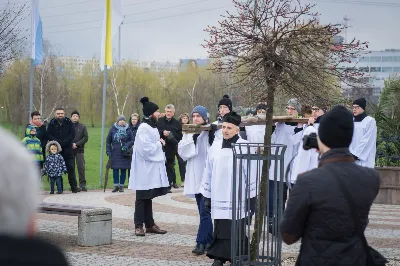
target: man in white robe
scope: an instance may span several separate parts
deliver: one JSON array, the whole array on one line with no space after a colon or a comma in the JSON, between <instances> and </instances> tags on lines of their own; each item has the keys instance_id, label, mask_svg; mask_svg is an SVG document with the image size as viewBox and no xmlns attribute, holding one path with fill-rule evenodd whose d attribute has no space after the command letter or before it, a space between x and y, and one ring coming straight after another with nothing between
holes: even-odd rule
<instances>
[{"instance_id":1,"label":"man in white robe","mask_svg":"<svg viewBox=\"0 0 400 266\"><path fill-rule=\"evenodd\" d=\"M136 236L145 236L145 233L164 234L168 232L160 229L155 223L153 218L152 203L153 198L167 194L169 186L165 163L165 155L163 151L163 146L165 146L165 141L161 139L157 127L157 120L160 114L158 106L154 103L150 102L146 96L141 99L143 106L143 119L136 134L135 143L133 150L130 176L128 189L136 190L136 195L134 219ZM143 228L143 223L146 228L146 233Z\"/></svg>"},{"instance_id":2,"label":"man in white robe","mask_svg":"<svg viewBox=\"0 0 400 266\"><path fill-rule=\"evenodd\" d=\"M365 111L366 109L366 101L363 97L353 102L354 128L353 138L350 147L350 151L353 155L358 165L367 167L374 168L375 164L376 149L377 129L376 123L375 119L370 116L369 117Z\"/></svg>"},{"instance_id":3,"label":"man in white robe","mask_svg":"<svg viewBox=\"0 0 400 266\"><path fill-rule=\"evenodd\" d=\"M231 112L232 112L233 105L232 107L232 102L230 99L228 95L224 95L222 99L219 101L218 106L218 111L219 113L218 120L212 123L214 125L213 129L215 132L215 137L221 140L223 139L222 134L222 130L220 129L216 129L215 126L221 125L223 120L225 116Z\"/></svg>"},{"instance_id":4,"label":"man in white robe","mask_svg":"<svg viewBox=\"0 0 400 266\"><path fill-rule=\"evenodd\" d=\"M274 203L276 202L275 195L275 186L277 186L276 189L278 196L279 194L280 182L283 182L283 200L282 205L284 209L287 198L287 193L288 187L285 178L285 174L289 164L292 160L295 154L294 149L295 143L293 143L292 137L298 132L303 129L297 127L298 123L292 122L277 122L275 125L275 129L271 137L271 143L274 144L286 145L286 149L284 154L283 175L281 177L280 168L280 161L276 162L275 160L271 160L271 165L269 171L269 189L268 212L270 224L271 225L275 213L279 213L278 210L274 210ZM302 107L298 100L295 98L289 100L286 107L287 115L295 117L298 117L301 112ZM280 155L282 148L278 151L274 147L271 150L271 155ZM275 166L276 168L276 178L275 175ZM270 226L270 230L272 229ZM290 177L290 171L289 174Z\"/></svg>"},{"instance_id":5,"label":"man in white robe","mask_svg":"<svg viewBox=\"0 0 400 266\"><path fill-rule=\"evenodd\" d=\"M304 150L303 145L303 140L304 136L308 136L312 133L318 134L319 121L325 112L326 111L326 107L322 105L318 106L314 104L311 109L312 111L312 115L309 119L308 124L304 126L304 130L298 132L293 136L292 140L295 146L296 156L293 162L290 180L291 187L295 184L297 179L298 175L314 169L318 167L318 160L319 154L316 149ZM298 127L303 127L300 123Z\"/></svg>"},{"instance_id":6,"label":"man in white robe","mask_svg":"<svg viewBox=\"0 0 400 266\"><path fill-rule=\"evenodd\" d=\"M211 208L211 214L214 221L214 239L207 253L208 258L214 259L212 266L221 266L226 262L231 260L231 241L232 219L232 204L233 192L238 195L236 203L238 216L237 219L244 219L245 211L245 193L246 189L243 189L240 197L238 196L239 180L239 174L242 170L242 188L246 188L246 163L237 164L236 187L236 192L233 191L233 158L232 143L249 143L239 137L239 126L242 118L235 112L230 112L224 119L222 127L223 140L215 138L214 142L209 151L204 174L200 189L200 193L205 197L205 208ZM242 235L241 239L245 242L237 244L247 248L247 238L245 235L245 222L238 220L238 224L242 225L237 233ZM243 250L244 255L249 251ZM239 205L241 207L239 212ZM241 198L241 201L237 200Z\"/></svg>"},{"instance_id":7,"label":"man in white robe","mask_svg":"<svg viewBox=\"0 0 400 266\"><path fill-rule=\"evenodd\" d=\"M205 167L207 157L209 149L215 137L212 131L204 131L199 134L184 134L182 139L178 145L178 155L185 161L187 161L184 191L185 195L191 198L195 198L197 203L200 219L196 241L196 245L192 252L193 254L202 255L207 251L213 239L213 227L210 212L204 208L204 197L199 192L200 187ZM200 125L206 125L209 121L209 114L206 108L202 106L195 106L191 113L193 124Z\"/></svg>"}]
</instances>

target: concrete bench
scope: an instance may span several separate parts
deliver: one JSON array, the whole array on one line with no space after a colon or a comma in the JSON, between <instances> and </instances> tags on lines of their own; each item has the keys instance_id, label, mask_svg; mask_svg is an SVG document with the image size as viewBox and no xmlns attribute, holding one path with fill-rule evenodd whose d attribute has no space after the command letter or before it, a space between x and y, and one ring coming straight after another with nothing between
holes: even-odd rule
<instances>
[{"instance_id":1,"label":"concrete bench","mask_svg":"<svg viewBox=\"0 0 400 266\"><path fill-rule=\"evenodd\" d=\"M111 244L112 240L112 209L108 208L103 208L83 206L48 203L42 203L39 205L38 212L40 213L64 215L74 216L78 216L78 246L96 246L100 245Z\"/></svg>"}]
</instances>

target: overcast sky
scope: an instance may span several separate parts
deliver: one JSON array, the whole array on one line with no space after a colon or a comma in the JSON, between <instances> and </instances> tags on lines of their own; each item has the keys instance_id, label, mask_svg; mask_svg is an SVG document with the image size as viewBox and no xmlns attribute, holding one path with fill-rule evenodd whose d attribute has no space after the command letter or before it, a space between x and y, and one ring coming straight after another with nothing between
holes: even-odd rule
<instances>
[{"instance_id":1,"label":"overcast sky","mask_svg":"<svg viewBox=\"0 0 400 266\"><path fill-rule=\"evenodd\" d=\"M200 46L207 35L203 30L208 25L215 25L220 17L224 10L233 10L232 0L124 0L124 9L126 17L122 27L121 54L123 58L142 60L171 61L177 61L181 58L207 58L207 51ZM58 47L61 54L66 56L99 57L100 52L101 32L105 0L40 0L40 12L43 23L43 37ZM348 38L357 37L357 39L370 41L370 50L400 49L400 36L398 29L400 22L400 0L301 0L316 4L315 10L321 13L321 23L342 22L345 15L350 18L349 22ZM0 8L7 2L14 3L22 0L0 0ZM30 24L29 16L24 23L28 28ZM114 48L118 49L117 40L114 40Z\"/></svg>"}]
</instances>

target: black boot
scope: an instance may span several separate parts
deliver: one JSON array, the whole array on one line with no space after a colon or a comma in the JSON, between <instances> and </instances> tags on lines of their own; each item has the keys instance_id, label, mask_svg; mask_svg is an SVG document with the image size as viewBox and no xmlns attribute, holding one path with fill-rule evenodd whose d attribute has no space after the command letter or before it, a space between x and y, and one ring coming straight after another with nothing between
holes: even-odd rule
<instances>
[{"instance_id":1,"label":"black boot","mask_svg":"<svg viewBox=\"0 0 400 266\"><path fill-rule=\"evenodd\" d=\"M203 255L205 252L205 246L202 244L197 244L193 250L192 249L192 253L199 255Z\"/></svg>"},{"instance_id":2,"label":"black boot","mask_svg":"<svg viewBox=\"0 0 400 266\"><path fill-rule=\"evenodd\" d=\"M220 260L214 260L213 264L210 266L223 266L224 263Z\"/></svg>"},{"instance_id":3,"label":"black boot","mask_svg":"<svg viewBox=\"0 0 400 266\"><path fill-rule=\"evenodd\" d=\"M115 186L113 190L111 191L114 193L119 191L119 186Z\"/></svg>"}]
</instances>

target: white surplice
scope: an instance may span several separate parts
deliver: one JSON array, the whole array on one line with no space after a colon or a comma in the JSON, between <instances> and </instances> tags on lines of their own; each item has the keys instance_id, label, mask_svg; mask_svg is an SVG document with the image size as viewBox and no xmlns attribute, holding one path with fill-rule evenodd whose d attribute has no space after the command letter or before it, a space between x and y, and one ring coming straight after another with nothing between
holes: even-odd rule
<instances>
[{"instance_id":1,"label":"white surplice","mask_svg":"<svg viewBox=\"0 0 400 266\"><path fill-rule=\"evenodd\" d=\"M349 149L351 153L360 159L355 161L358 165L367 167L374 168L375 164L376 148L377 130L376 123L375 119L367 115L362 121L358 122L354 122L354 131L352 141Z\"/></svg>"},{"instance_id":2,"label":"white surplice","mask_svg":"<svg viewBox=\"0 0 400 266\"><path fill-rule=\"evenodd\" d=\"M250 193L250 197L252 198L258 195L261 177L262 172L263 162L262 160L258 161L254 160L250 162L250 186L254 188L255 189L252 189ZM250 143L264 143L265 130L266 126L264 125L253 125L251 126L245 126L246 133L247 139ZM256 152L256 149L253 151ZM260 147L264 147L262 146L260 145Z\"/></svg>"},{"instance_id":3,"label":"white surplice","mask_svg":"<svg viewBox=\"0 0 400 266\"><path fill-rule=\"evenodd\" d=\"M295 158L292 165L292 169L290 177L290 183L294 184L296 182L298 175L314 169L318 167L318 162L319 154L316 149L304 150L303 147L303 137L312 133L318 134L316 128L320 124L314 124L314 126L307 126L301 131L296 134L292 138L294 145L294 150L296 151Z\"/></svg>"},{"instance_id":4,"label":"white surplice","mask_svg":"<svg viewBox=\"0 0 400 266\"><path fill-rule=\"evenodd\" d=\"M153 128L146 123L141 123L136 134L135 143L132 154L132 161L128 189L137 190L148 190L156 188L165 187L169 187L165 164L165 155L162 148L162 144L160 142L160 136L157 128Z\"/></svg>"},{"instance_id":5,"label":"white surplice","mask_svg":"<svg viewBox=\"0 0 400 266\"><path fill-rule=\"evenodd\" d=\"M223 129L217 129L214 134L216 139L222 140L223 139L222 130ZM223 124L218 121L216 121L211 124L216 125L221 125Z\"/></svg>"},{"instance_id":6,"label":"white surplice","mask_svg":"<svg viewBox=\"0 0 400 266\"><path fill-rule=\"evenodd\" d=\"M215 139L209 151L206 162L206 166L199 192L207 198L211 198L211 214L213 219L232 219L233 179L233 152L231 148L226 148L222 149L222 140L218 139ZM241 167L238 159L237 163L236 186L236 207L235 216L239 219L244 218L245 212L245 196L247 188L246 185L247 162L243 159ZM239 200L239 178L240 172L242 172L241 185L242 189L241 200ZM248 141L239 138L237 143L248 143Z\"/></svg>"},{"instance_id":7,"label":"white surplice","mask_svg":"<svg viewBox=\"0 0 400 266\"><path fill-rule=\"evenodd\" d=\"M281 172L280 165L280 161L276 162L275 160L271 160L271 165L269 171L269 179L274 181L275 175L275 167L276 165L277 177L277 181L284 181L286 182L285 178L285 174L287 169L287 167L293 158L294 154L294 144L291 137L295 135L294 129L298 126L287 125L283 122L279 122L275 124L276 126L275 130L271 137L271 143L274 144L287 145L284 155L283 173L283 177L281 177L280 172ZM275 155L276 152L276 148L271 148L271 155ZM282 148L279 148L279 152L276 154L280 155L282 151ZM290 177L290 172L289 175Z\"/></svg>"},{"instance_id":8,"label":"white surplice","mask_svg":"<svg viewBox=\"0 0 400 266\"><path fill-rule=\"evenodd\" d=\"M200 187L206 163L208 151L210 147L209 142L209 131L202 131L198 137L195 145L193 138L193 134L184 134L182 139L178 145L178 153L183 160L187 161L185 179L184 194L193 199L199 192Z\"/></svg>"}]
</instances>

